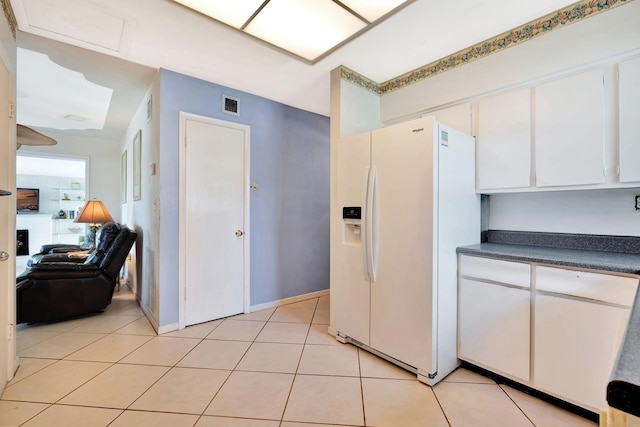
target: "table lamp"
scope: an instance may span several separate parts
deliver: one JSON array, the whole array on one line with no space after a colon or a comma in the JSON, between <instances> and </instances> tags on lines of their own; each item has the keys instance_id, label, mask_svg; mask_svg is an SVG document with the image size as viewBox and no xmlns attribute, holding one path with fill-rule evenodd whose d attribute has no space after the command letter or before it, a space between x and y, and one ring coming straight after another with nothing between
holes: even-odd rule
<instances>
[{"instance_id":1,"label":"table lamp","mask_svg":"<svg viewBox=\"0 0 640 427\"><path fill-rule=\"evenodd\" d=\"M103 223L114 221L106 208L102 202L94 198L86 202L76 219L73 221L76 223L85 223L89 224L89 228L92 233L93 240L92 251L96 248L96 233Z\"/></svg>"}]
</instances>

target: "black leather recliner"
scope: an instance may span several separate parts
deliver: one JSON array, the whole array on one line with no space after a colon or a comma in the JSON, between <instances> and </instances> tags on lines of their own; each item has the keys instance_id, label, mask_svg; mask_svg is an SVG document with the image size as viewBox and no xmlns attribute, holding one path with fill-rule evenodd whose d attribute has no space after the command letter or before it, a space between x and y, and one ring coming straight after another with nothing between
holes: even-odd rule
<instances>
[{"instance_id":1,"label":"black leather recliner","mask_svg":"<svg viewBox=\"0 0 640 427\"><path fill-rule=\"evenodd\" d=\"M56 262L60 261L79 262L84 262L86 258L76 257L70 257L69 254L73 252L87 252L92 249L93 245L94 233L88 230L85 236L85 240L80 244L71 244L55 243L42 245L38 253L31 255L27 262L28 267L41 262Z\"/></svg>"},{"instance_id":2,"label":"black leather recliner","mask_svg":"<svg viewBox=\"0 0 640 427\"><path fill-rule=\"evenodd\" d=\"M49 321L102 310L110 303L118 274L137 236L135 232L127 227L116 223L108 223L103 226L94 252L82 263L65 261L46 262L44 258L31 264L16 280L17 323Z\"/></svg>"}]
</instances>

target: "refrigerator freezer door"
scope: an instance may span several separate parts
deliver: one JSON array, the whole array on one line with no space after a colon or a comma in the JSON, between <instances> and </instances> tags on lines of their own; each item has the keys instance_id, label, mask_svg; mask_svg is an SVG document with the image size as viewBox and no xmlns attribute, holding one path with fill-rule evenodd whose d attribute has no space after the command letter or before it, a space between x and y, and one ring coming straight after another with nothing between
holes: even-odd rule
<instances>
[{"instance_id":1,"label":"refrigerator freezer door","mask_svg":"<svg viewBox=\"0 0 640 427\"><path fill-rule=\"evenodd\" d=\"M434 118L424 118L377 130L372 133L372 167L377 167L376 200L378 217L374 229L374 240L377 244L377 281L371 285L371 347L429 374L435 370L436 360L433 352L436 347L436 338L434 316L434 259L436 255L434 244L436 237L433 230L437 220L434 208L435 193L434 162L438 147L434 143Z\"/></svg>"},{"instance_id":2,"label":"refrigerator freezer door","mask_svg":"<svg viewBox=\"0 0 640 427\"><path fill-rule=\"evenodd\" d=\"M341 235L340 242L332 248L337 259L334 295L336 331L343 335L348 336L369 346L369 327L370 317L369 313L370 283L367 270L365 253L366 233L358 240L349 238L348 234L352 227L342 217L338 221ZM366 230L366 200L368 176L370 168L370 134L366 133L341 140L338 146L337 161L337 207L340 215L342 216L343 207L361 207L363 213L360 226L360 230Z\"/></svg>"}]
</instances>

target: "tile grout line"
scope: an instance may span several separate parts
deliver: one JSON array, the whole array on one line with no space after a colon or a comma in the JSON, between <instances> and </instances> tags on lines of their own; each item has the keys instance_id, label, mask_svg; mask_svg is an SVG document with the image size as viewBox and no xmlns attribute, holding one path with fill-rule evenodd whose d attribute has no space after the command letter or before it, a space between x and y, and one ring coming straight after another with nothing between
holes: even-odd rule
<instances>
[{"instance_id":1,"label":"tile grout line","mask_svg":"<svg viewBox=\"0 0 640 427\"><path fill-rule=\"evenodd\" d=\"M443 415L444 416L447 423L450 427L452 427L452 425L443 407L441 402L436 393L433 386L429 386Z\"/></svg>"},{"instance_id":2,"label":"tile grout line","mask_svg":"<svg viewBox=\"0 0 640 427\"><path fill-rule=\"evenodd\" d=\"M46 410L55 405L74 407L99 408L110 409L120 411L120 413L110 424L114 422L123 414L130 409L133 404L140 399L140 397L146 393L172 370L176 368L178 363L182 360L189 354L199 345L207 339L207 337L220 325L217 325L208 335L203 338L197 338L199 342L181 358L175 363L171 365L155 365L128 363L121 363L127 356L136 351L154 338L153 336L149 336L149 339L130 351L115 362L108 361L108 362L101 361L99 362L111 365L75 388L64 396L59 399L54 403L42 402L48 406L33 416L37 416ZM116 365L154 366L153 367L163 366L169 369L152 384L126 408L118 408L86 405L64 404L60 403L60 401L100 375ZM299 368L306 343L310 333L310 330L313 325L313 319L315 316L318 303L318 299L315 304L314 313L310 322L304 324L307 324L307 329L304 342L302 344L302 350L296 369L296 373ZM275 310L264 323L262 327L247 349L231 371L232 374L234 371L243 372L237 369L237 367L242 359L245 357L248 350L256 341L257 337L276 312ZM71 353L64 357L67 357L111 335L123 335L121 334L116 334L117 331L127 326L128 325L122 325L121 327L113 331L107 333L103 333L104 336ZM40 371L61 361L68 361L65 359L56 358L50 365L44 367L22 379L28 378L32 375ZM150 412L167 413L182 414L184 413L178 412L149 411L141 410L138 412ZM97 361L83 360L67 360L73 362L85 362L94 363ZM198 420L204 416L204 412L209 405L207 405L202 413L198 416ZM58 336L70 332L74 330L64 331L55 336ZM137 319L131 321L129 324L134 322L144 316L142 316ZM148 336L146 335L131 334L134 336ZM216 395L224 385L224 382L220 387ZM300 323L298 322L281 322L284 323ZM186 338L184 337L167 337L170 338ZM288 391L290 396L292 388ZM78 332L81 333L93 333L91 332ZM230 374L225 381L226 382L230 376ZM280 422L283 422L282 416ZM82 326L78 324L78 328ZM156 337L160 337L160 335L156 335ZM186 337L190 339L194 337ZM213 399L208 403L210 404Z\"/></svg>"},{"instance_id":3,"label":"tile grout line","mask_svg":"<svg viewBox=\"0 0 640 427\"><path fill-rule=\"evenodd\" d=\"M207 337L221 325L225 322L226 318L221 322L219 323L207 334L203 338L199 338L200 341L190 350L171 367L162 377L158 379L154 385L162 378L166 375L172 370L177 367L177 365L196 349L198 346L207 340ZM232 369L212 398L204 407L204 408L200 414L193 414L199 416L194 424L197 424L212 401L230 377L233 371ZM136 399L129 405L128 409L146 393L151 389L149 388ZM165 337L168 338L184 338L182 337ZM144 412L150 412L148 411L141 411Z\"/></svg>"},{"instance_id":4,"label":"tile grout line","mask_svg":"<svg viewBox=\"0 0 640 427\"><path fill-rule=\"evenodd\" d=\"M531 424L534 427L536 427L536 425L533 421L517 403L504 389L501 384L497 384L500 389L517 408L518 408Z\"/></svg>"},{"instance_id":5,"label":"tile grout line","mask_svg":"<svg viewBox=\"0 0 640 427\"><path fill-rule=\"evenodd\" d=\"M298 375L298 372L304 352L311 327L311 323L313 320L314 315L315 317L315 312L319 299L317 299L314 308L314 313L311 318L304 341L302 344L302 350L295 370L293 374L293 377L287 398L284 405L280 419L279 425L281 426L284 422L284 418L286 411L293 389L296 379Z\"/></svg>"},{"instance_id":6,"label":"tile grout line","mask_svg":"<svg viewBox=\"0 0 640 427\"><path fill-rule=\"evenodd\" d=\"M358 361L358 365L359 379L361 395L362 408L363 420L363 425L365 426L367 425L365 405L364 398L364 390L362 373L361 360L361 349L356 347L357 357Z\"/></svg>"},{"instance_id":7,"label":"tile grout line","mask_svg":"<svg viewBox=\"0 0 640 427\"><path fill-rule=\"evenodd\" d=\"M205 415L205 412L213 402L228 381L231 376L235 372L238 365L246 355L249 350L256 341L255 341L269 321L270 318L272 317L276 310L274 310L264 323L262 327L251 342L251 343L247 348L234 367L230 371L229 375L225 379L209 401L204 407L202 412L196 421L196 425ZM206 340L209 335L221 325L224 321L219 324L208 334L202 340L202 341Z\"/></svg>"}]
</instances>

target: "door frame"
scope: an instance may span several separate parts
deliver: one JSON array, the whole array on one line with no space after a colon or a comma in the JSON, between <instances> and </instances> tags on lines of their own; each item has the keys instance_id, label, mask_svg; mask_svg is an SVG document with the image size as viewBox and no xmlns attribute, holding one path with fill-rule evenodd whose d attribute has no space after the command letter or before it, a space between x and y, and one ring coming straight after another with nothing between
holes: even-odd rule
<instances>
[{"instance_id":1,"label":"door frame","mask_svg":"<svg viewBox=\"0 0 640 427\"><path fill-rule=\"evenodd\" d=\"M14 194L2 197L0 208L5 209L5 204L9 203L6 220L0 223L0 235L7 234L0 243L0 250L9 252L9 259L3 263L5 268L1 269L5 274L0 275L0 327L4 328L0 335L0 371L0 394L4 391L6 385L13 377L19 365L19 359L16 348L16 313L15 262L16 258L15 239L16 226L15 207L15 196L16 128L15 113L10 109L15 106L16 82L16 73L15 62L6 50L4 45L0 42L0 64L7 72L6 76L7 80L1 79L0 84L6 85L8 99L0 99L2 103L0 122L0 133L4 141L0 150L0 164L3 170L3 177L0 189L8 191ZM15 52L15 40L12 46Z\"/></svg>"},{"instance_id":2,"label":"door frame","mask_svg":"<svg viewBox=\"0 0 640 427\"><path fill-rule=\"evenodd\" d=\"M188 120L197 121L208 124L228 127L244 131L244 202L243 225L244 234L243 255L243 308L245 313L250 313L250 126L242 124L184 112L179 112L179 216L179 235L178 252L179 264L178 268L179 282L179 329L186 328L186 225L184 221L186 217L186 129Z\"/></svg>"}]
</instances>

